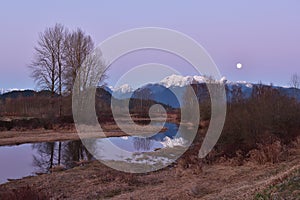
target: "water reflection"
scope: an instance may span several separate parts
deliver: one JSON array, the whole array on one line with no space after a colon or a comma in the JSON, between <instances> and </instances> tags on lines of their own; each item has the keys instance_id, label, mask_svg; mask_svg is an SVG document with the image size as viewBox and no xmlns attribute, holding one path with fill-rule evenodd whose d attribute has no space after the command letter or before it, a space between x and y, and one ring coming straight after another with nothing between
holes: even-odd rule
<instances>
[{"instance_id":1,"label":"water reflection","mask_svg":"<svg viewBox=\"0 0 300 200\"><path fill-rule=\"evenodd\" d=\"M6 182L8 178L20 178L38 173L49 173L58 166L64 169L68 169L78 165L84 161L89 161L95 159L84 145L88 144L90 151L99 158L106 160L114 160L121 161L132 160L129 162L135 162L135 156L140 155L144 152L151 152L161 148L177 146L182 146L188 145L192 142L193 138L188 128L183 127L178 130L177 124L167 123L163 126L167 128L166 132L156 134L148 138L138 137L117 137L94 139L85 139L83 144L81 140L75 141L53 142L49 142L30 144L25 144L17 146L6 146L0 147L0 169L0 183ZM120 156L120 149L124 150ZM138 161L142 161L139 157Z\"/></svg>"},{"instance_id":2,"label":"water reflection","mask_svg":"<svg viewBox=\"0 0 300 200\"><path fill-rule=\"evenodd\" d=\"M53 167L58 166L62 166L65 168L71 168L77 165L79 161L86 160L92 160L93 157L91 155L86 149L83 145L81 141L77 141L55 142L49 142L32 144L32 149L36 152L33 156L33 165L37 170L37 171L41 173L45 173L50 172Z\"/></svg>"},{"instance_id":3,"label":"water reflection","mask_svg":"<svg viewBox=\"0 0 300 200\"><path fill-rule=\"evenodd\" d=\"M168 137L167 142L175 138L183 138L183 140L188 139L188 138L184 132L188 132L187 130L183 131L179 131L177 125L172 123L165 123L166 131L161 133L158 133L150 137L139 137L135 136L123 137L115 137L95 139L85 139L83 144L81 140L76 141L56 142L50 142L33 144L32 147L36 152L33 156L33 164L38 170L38 172L50 172L53 167L57 166L61 166L67 169L76 166L81 161L89 161L95 159L92 155L103 160L123 160L128 158L132 158L134 153L152 152L170 145L164 143ZM122 150L121 156L120 154L120 150ZM88 146L89 152L86 147L86 146Z\"/></svg>"},{"instance_id":4,"label":"water reflection","mask_svg":"<svg viewBox=\"0 0 300 200\"><path fill-rule=\"evenodd\" d=\"M166 138L164 137L168 137L172 139L175 137L180 137L181 135L180 131L178 129L178 125L174 123L166 123L165 122L164 127L166 127L166 131L162 133L158 133L150 137L149 138L149 139L157 141L162 141Z\"/></svg>"},{"instance_id":5,"label":"water reflection","mask_svg":"<svg viewBox=\"0 0 300 200\"><path fill-rule=\"evenodd\" d=\"M162 148L163 146L162 142L168 137L168 138L173 139L176 137L181 137L181 133L178 131L178 127L176 124L170 123L165 123L163 127L167 127L165 132L161 132L149 137L140 137L136 136L122 137L112 137L103 139L99 139L96 144L98 149L101 146L103 151L107 151L106 146L109 146L106 144L112 143L116 148L129 152L146 152L153 151L158 148ZM161 126L161 123L157 125ZM111 150L114 151L116 150Z\"/></svg>"},{"instance_id":6,"label":"water reflection","mask_svg":"<svg viewBox=\"0 0 300 200\"><path fill-rule=\"evenodd\" d=\"M148 138L146 138L134 137L134 139L133 143L134 147L136 150L137 151L148 151L152 148L150 147L153 147L153 141Z\"/></svg>"}]
</instances>

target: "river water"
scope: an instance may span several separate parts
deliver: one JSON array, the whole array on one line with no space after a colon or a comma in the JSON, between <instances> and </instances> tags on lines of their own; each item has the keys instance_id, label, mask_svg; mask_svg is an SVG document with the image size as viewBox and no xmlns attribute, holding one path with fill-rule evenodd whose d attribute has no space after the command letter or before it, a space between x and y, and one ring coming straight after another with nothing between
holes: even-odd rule
<instances>
[{"instance_id":1,"label":"river water","mask_svg":"<svg viewBox=\"0 0 300 200\"><path fill-rule=\"evenodd\" d=\"M79 161L88 160L93 160L94 158L85 147L80 140L76 141L50 142L27 144L11 146L4 146L0 147L0 184L7 182L7 179L17 179L32 175L36 175L36 173L49 173L50 169L58 165L62 166L67 169L76 166ZM166 132L160 133L148 138L135 137L131 136L125 137L115 137L94 139L96 147L106 152L103 157L104 160L110 160L125 161L129 159L133 160L133 154L138 153L149 152L168 147L172 147L178 145L184 145L184 141L180 133L176 124L170 123L164 123L167 130ZM121 157L118 153L120 149L125 153ZM108 144L113 144L114 148L113 148Z\"/></svg>"}]
</instances>

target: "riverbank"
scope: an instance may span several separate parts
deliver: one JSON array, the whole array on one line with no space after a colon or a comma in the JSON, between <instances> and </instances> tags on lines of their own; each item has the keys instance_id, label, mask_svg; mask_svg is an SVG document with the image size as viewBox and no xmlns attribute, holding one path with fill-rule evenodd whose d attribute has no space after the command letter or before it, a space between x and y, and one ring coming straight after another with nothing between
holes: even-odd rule
<instances>
[{"instance_id":1,"label":"riverbank","mask_svg":"<svg viewBox=\"0 0 300 200\"><path fill-rule=\"evenodd\" d=\"M114 137L129 136L118 129L116 125L111 123L101 124L103 132L99 131L93 132L88 132L79 136L74 126L70 126L67 128L59 128L51 130L38 129L19 131L11 130L13 131L0 131L0 146L11 145L18 145L26 143L50 142L59 141L74 140L78 140L81 138L97 138L110 137ZM130 132L131 136L138 132L139 133L145 135L153 133L154 126L135 126L135 129ZM130 124L127 124L126 126L130 131L131 126ZM160 132L167 131L165 127L160 130ZM105 136L102 135L104 131Z\"/></svg>"},{"instance_id":2,"label":"riverbank","mask_svg":"<svg viewBox=\"0 0 300 200\"><path fill-rule=\"evenodd\" d=\"M180 175L176 175L176 167L169 167L156 172L144 174L130 174L117 171L109 168L97 161L82 164L82 165L69 170L54 172L50 174L45 174L33 177L29 177L18 180L14 180L0 186L0 197L23 188L31 188L37 193L44 194L48 197L54 199L101 199L105 198L118 199L211 199L254 199L267 189L279 183L283 182L300 170L300 148L298 146L289 157L286 161L275 164L258 165L251 162L248 162L241 166L228 165L224 163L209 165L203 165L201 173L195 175L191 169L186 169L184 173Z\"/></svg>"},{"instance_id":3,"label":"riverbank","mask_svg":"<svg viewBox=\"0 0 300 200\"><path fill-rule=\"evenodd\" d=\"M74 140L78 140L81 138L92 138L115 137L128 136L128 134L124 133L118 126L114 121L110 120L109 121L100 123L101 129L103 130L98 129L97 131L89 131L79 136L76 129L75 124L71 122L65 123L67 122L55 123L51 124L51 129L47 129L39 127L37 128L29 128L25 126L21 126L15 127L10 130L0 131L0 146L11 145L18 145L27 143L50 142L59 141ZM153 134L153 130L157 129L157 125L148 125L146 122L150 120L146 118L131 118L140 125L138 126L131 121L126 118L120 118L121 123L123 128L131 135L146 135ZM167 119L159 117L153 118L152 121L162 125L166 121L176 123L176 115L171 115L173 116L167 118ZM10 122L13 120L31 120L35 123L34 119L16 118L10 118L1 118L2 122ZM163 127L161 130L156 130L159 132L165 132L167 128ZM88 126L86 128L88 131Z\"/></svg>"},{"instance_id":4,"label":"riverbank","mask_svg":"<svg viewBox=\"0 0 300 200\"><path fill-rule=\"evenodd\" d=\"M253 160L244 158L242 164L235 162L236 158L210 163L202 164L199 169L191 168L179 168L179 162L171 165L159 171L143 174L133 174L120 172L110 168L97 161L77 161L75 168L67 169L56 165L51 172L46 174L41 174L16 180L11 180L7 183L0 185L0 199L15 199L13 196L19 192L34 195L42 195L44 199L102 199L106 198L117 199L216 199L258 199L263 195L274 195L270 189L281 183L289 182L290 179L296 176L295 180L299 180L300 162L300 139L295 142L287 148L288 155L285 160L272 164L269 162L263 164L259 164ZM0 132L0 145L10 145L26 143L43 142L67 140L75 140L80 139L75 128L64 128L52 130L47 130L39 129L28 131L14 131ZM107 136L112 137L124 136L125 134L119 130L115 123L104 123L102 126ZM141 129L133 130L142 133L152 132L153 127L149 126L146 128L141 125ZM293 193L296 186L290 188L286 187L282 195ZM86 135L86 137L101 137L97 131ZM284 199L286 196L279 196ZM132 125L127 124L128 128Z\"/></svg>"}]
</instances>

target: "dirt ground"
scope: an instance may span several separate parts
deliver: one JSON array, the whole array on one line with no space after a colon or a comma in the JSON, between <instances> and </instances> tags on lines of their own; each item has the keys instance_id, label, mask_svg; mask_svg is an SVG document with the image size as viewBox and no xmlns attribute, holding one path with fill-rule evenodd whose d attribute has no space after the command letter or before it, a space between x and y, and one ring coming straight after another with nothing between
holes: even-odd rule
<instances>
[{"instance_id":1,"label":"dirt ground","mask_svg":"<svg viewBox=\"0 0 300 200\"><path fill-rule=\"evenodd\" d=\"M296 183L292 191L287 191L276 199L300 199L299 193L300 147L298 144L291 152L291 154L286 161L280 163L260 165L248 162L241 166L235 166L228 163L224 163L208 165L204 165L201 172L195 174L192 169L187 169L181 173L177 173L177 167L171 166L159 171L145 174L132 174L120 172L109 168L97 161L93 161L88 163L81 163L81 165L69 170L52 172L51 174L44 174L32 177L29 177L18 180L13 180L0 186L0 197L11 191L15 191L19 189L28 187L33 188L36 192L45 194L52 199L104 199L108 198L113 199L204 199L208 200L217 199L266 199L263 195L272 196L270 189L279 185L293 177ZM293 197L286 197L285 194L295 194ZM267 192L271 194L264 194Z\"/></svg>"}]
</instances>

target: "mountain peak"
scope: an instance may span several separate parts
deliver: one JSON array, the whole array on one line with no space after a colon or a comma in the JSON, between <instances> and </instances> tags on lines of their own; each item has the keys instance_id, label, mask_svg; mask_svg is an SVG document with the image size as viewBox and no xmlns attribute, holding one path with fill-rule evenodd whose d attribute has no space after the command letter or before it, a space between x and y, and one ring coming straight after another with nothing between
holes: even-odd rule
<instances>
[{"instance_id":1,"label":"mountain peak","mask_svg":"<svg viewBox=\"0 0 300 200\"><path fill-rule=\"evenodd\" d=\"M158 83L168 88L172 86L184 87L185 86L196 82L195 78L192 76L185 76L177 75L174 74L166 77Z\"/></svg>"},{"instance_id":2,"label":"mountain peak","mask_svg":"<svg viewBox=\"0 0 300 200\"><path fill-rule=\"evenodd\" d=\"M132 87L128 84L123 84L123 85L116 87L110 87L110 89L114 92L118 92L125 93L134 91Z\"/></svg>"},{"instance_id":3,"label":"mountain peak","mask_svg":"<svg viewBox=\"0 0 300 200\"><path fill-rule=\"evenodd\" d=\"M186 76L176 75L174 74L166 77L158 83L168 88L172 86L183 87L191 84L204 83L210 82L213 81L217 82L226 83L227 81L226 77L223 77L219 80L215 80L209 77L203 76Z\"/></svg>"}]
</instances>

